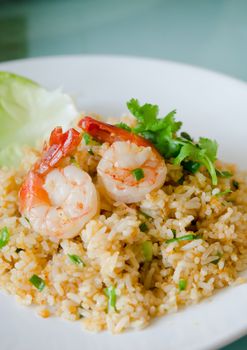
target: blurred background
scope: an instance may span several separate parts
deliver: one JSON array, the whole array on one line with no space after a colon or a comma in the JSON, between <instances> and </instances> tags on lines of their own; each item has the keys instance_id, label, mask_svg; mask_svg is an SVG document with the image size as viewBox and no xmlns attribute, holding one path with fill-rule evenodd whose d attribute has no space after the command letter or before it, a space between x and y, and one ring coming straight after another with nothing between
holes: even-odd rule
<instances>
[{"instance_id":1,"label":"blurred background","mask_svg":"<svg viewBox=\"0 0 247 350\"><path fill-rule=\"evenodd\" d=\"M247 80L247 71L246 67L247 57L247 0L128 0L122 1L114 0L0 0L0 61L29 57L46 55L91 53L100 54L120 54L153 57L184 62L216 70L242 79Z\"/></svg>"},{"instance_id":2,"label":"blurred background","mask_svg":"<svg viewBox=\"0 0 247 350\"><path fill-rule=\"evenodd\" d=\"M182 62L207 68L227 74L243 80L247 80L247 0L92 0L0 0L0 61L40 56L70 54L113 54L151 57ZM247 350L247 336L238 341L224 348L224 350Z\"/></svg>"}]
</instances>

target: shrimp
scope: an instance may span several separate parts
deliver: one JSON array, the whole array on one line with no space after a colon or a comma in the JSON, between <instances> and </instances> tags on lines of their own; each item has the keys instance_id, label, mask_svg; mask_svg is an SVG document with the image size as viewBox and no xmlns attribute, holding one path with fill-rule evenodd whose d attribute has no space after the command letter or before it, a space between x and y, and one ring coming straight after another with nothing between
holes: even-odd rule
<instances>
[{"instance_id":1,"label":"shrimp","mask_svg":"<svg viewBox=\"0 0 247 350\"><path fill-rule=\"evenodd\" d=\"M162 187L165 181L167 170L164 160L151 143L142 137L112 125L97 121L90 117L85 117L79 122L79 126L97 140L101 142L107 142L111 145L104 153L97 167L99 182L102 186L105 192L112 200L127 203L134 203L143 200L148 193L155 189Z\"/></svg>"},{"instance_id":2,"label":"shrimp","mask_svg":"<svg viewBox=\"0 0 247 350\"><path fill-rule=\"evenodd\" d=\"M89 175L78 167L72 164L61 167L61 160L66 157L72 155L81 141L81 136L79 132L74 129L70 129L63 134L62 128L58 127L53 130L50 137L49 145L45 144L41 158L37 161L27 175L19 191L19 210L22 215L27 218L31 226L35 231L51 238L59 239L64 238L72 238L76 236L83 227L99 210L98 196L94 185Z\"/></svg>"}]
</instances>

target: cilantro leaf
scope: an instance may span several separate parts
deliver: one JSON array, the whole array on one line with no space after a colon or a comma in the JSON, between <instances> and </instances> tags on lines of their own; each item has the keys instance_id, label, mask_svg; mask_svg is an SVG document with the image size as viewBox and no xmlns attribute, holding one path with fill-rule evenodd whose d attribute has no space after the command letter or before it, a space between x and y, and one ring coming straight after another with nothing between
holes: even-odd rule
<instances>
[{"instance_id":1,"label":"cilantro leaf","mask_svg":"<svg viewBox=\"0 0 247 350\"><path fill-rule=\"evenodd\" d=\"M130 131L131 131L131 129L126 123L122 122L116 124L114 125L125 130Z\"/></svg>"},{"instance_id":2,"label":"cilantro leaf","mask_svg":"<svg viewBox=\"0 0 247 350\"><path fill-rule=\"evenodd\" d=\"M197 162L205 166L211 176L213 185L217 185L217 177L215 168L213 164L216 156L215 149L215 145L213 145L214 141L208 140L213 143L212 144L208 143L206 145L202 143L196 144L191 143L186 141L181 142L182 146L178 155L174 160L174 164L179 164L186 159L189 159L195 162ZM203 148L203 146L205 147L207 148Z\"/></svg>"},{"instance_id":3,"label":"cilantro leaf","mask_svg":"<svg viewBox=\"0 0 247 350\"><path fill-rule=\"evenodd\" d=\"M211 177L213 185L217 185L217 176L214 164L217 158L217 150L218 146L216 141L201 137L197 143L193 141L189 134L182 132L180 138L175 134L180 130L182 123L175 120L175 109L162 118L158 118L159 110L158 106L147 103L143 105L140 105L137 99L131 99L127 104L129 110L137 119L137 126L131 131L142 136L152 142L159 152L167 159L172 159L175 164L180 164L189 170L193 164L193 169L192 173L194 173L199 169L201 165L205 166Z\"/></svg>"},{"instance_id":4,"label":"cilantro leaf","mask_svg":"<svg viewBox=\"0 0 247 350\"><path fill-rule=\"evenodd\" d=\"M147 104L142 105L141 107L137 99L131 99L128 103L127 101L127 106L131 113L137 118L138 122L137 127L133 130L136 132L142 132L146 130L151 130L151 128L152 124L156 122L159 111L159 109L157 105Z\"/></svg>"},{"instance_id":5,"label":"cilantro leaf","mask_svg":"<svg viewBox=\"0 0 247 350\"><path fill-rule=\"evenodd\" d=\"M216 141L215 140L211 140L207 138L203 138L201 137L198 144L201 149L203 149L208 158L213 162L217 159L217 152L218 146Z\"/></svg>"}]
</instances>

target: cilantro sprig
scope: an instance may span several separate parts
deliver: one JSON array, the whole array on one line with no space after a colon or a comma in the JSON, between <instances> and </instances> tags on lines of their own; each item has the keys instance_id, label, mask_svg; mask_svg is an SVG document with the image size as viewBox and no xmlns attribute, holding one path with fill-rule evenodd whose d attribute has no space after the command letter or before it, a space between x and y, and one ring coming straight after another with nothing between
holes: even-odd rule
<instances>
[{"instance_id":1,"label":"cilantro sprig","mask_svg":"<svg viewBox=\"0 0 247 350\"><path fill-rule=\"evenodd\" d=\"M213 185L217 185L217 178L216 169L214 164L217 158L217 152L218 146L216 141L206 138L201 137L198 142L193 141L189 134L182 132L180 138L177 134L183 124L175 120L176 109L172 111L162 118L158 118L159 110L158 106L147 103L143 105L140 105L137 99L132 99L126 104L129 110L137 120L137 125L132 130L133 132L138 134L151 141L162 155L167 159L172 159L175 164L182 164L186 170L191 170L194 174L201 166L205 166L211 177Z\"/></svg>"}]
</instances>

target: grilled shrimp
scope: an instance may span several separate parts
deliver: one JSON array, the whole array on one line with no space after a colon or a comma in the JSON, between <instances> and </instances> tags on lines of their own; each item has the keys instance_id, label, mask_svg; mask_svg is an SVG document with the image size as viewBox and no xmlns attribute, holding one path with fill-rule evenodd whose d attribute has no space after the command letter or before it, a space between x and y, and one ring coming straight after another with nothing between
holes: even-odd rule
<instances>
[{"instance_id":1,"label":"grilled shrimp","mask_svg":"<svg viewBox=\"0 0 247 350\"><path fill-rule=\"evenodd\" d=\"M61 168L60 162L64 157L72 155L81 141L81 135L74 129L69 129L67 132L63 133L61 128L55 128L51 134L48 147L46 144L41 157L36 163L27 175L19 191L19 207L20 213L28 219L32 227L35 231L52 238L72 238L77 235L86 223L98 212L99 206L97 193L94 185L89 175L75 165L71 164Z\"/></svg>"},{"instance_id":2,"label":"grilled shrimp","mask_svg":"<svg viewBox=\"0 0 247 350\"><path fill-rule=\"evenodd\" d=\"M128 203L134 203L143 200L148 193L155 189L161 188L165 181L167 170L164 160L152 144L142 137L122 129L118 127L95 120L90 117L85 117L79 122L79 126L92 136L95 139L101 142L108 142L110 146L103 155L98 165L97 170L99 181L107 195L113 200Z\"/></svg>"}]
</instances>

